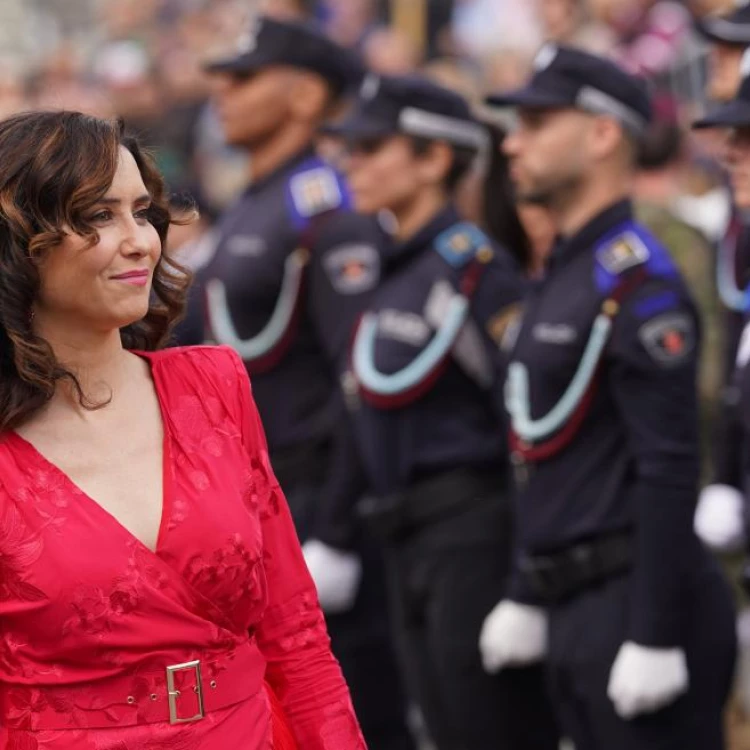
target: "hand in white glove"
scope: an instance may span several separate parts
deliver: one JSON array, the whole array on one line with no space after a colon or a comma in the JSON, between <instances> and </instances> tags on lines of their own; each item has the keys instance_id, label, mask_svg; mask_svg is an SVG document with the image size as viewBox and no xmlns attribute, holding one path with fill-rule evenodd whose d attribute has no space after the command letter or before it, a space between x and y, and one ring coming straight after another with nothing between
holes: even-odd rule
<instances>
[{"instance_id":1,"label":"hand in white glove","mask_svg":"<svg viewBox=\"0 0 750 750\"><path fill-rule=\"evenodd\" d=\"M689 678L685 653L680 648L662 649L644 647L632 642L625 642L620 648L610 674L608 689L608 696L614 704L616 712L622 719L629 720L641 714L655 712L671 703L688 690Z\"/></svg>"},{"instance_id":2,"label":"hand in white glove","mask_svg":"<svg viewBox=\"0 0 750 750\"><path fill-rule=\"evenodd\" d=\"M353 606L358 592L362 574L361 561L356 554L335 549L315 539L306 542L302 548L305 561L315 584L322 609L329 614L339 614L350 610Z\"/></svg>"},{"instance_id":3,"label":"hand in white glove","mask_svg":"<svg viewBox=\"0 0 750 750\"><path fill-rule=\"evenodd\" d=\"M516 667L528 665L543 660L547 651L547 615L544 609L521 604L510 600L502 600L485 619L481 632L479 645L484 669L489 673L494 673L506 667Z\"/></svg>"},{"instance_id":4,"label":"hand in white glove","mask_svg":"<svg viewBox=\"0 0 750 750\"><path fill-rule=\"evenodd\" d=\"M743 545L745 536L744 519L744 496L739 490L728 485L714 484L704 488L700 495L694 518L694 530L701 540L712 549L725 552L734 551Z\"/></svg>"}]
</instances>

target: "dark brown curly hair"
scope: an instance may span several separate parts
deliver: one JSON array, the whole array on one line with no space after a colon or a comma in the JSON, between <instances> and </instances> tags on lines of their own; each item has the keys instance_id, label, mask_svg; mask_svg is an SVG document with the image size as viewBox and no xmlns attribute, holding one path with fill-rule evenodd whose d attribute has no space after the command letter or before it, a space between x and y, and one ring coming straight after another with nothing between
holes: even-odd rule
<instances>
[{"instance_id":1,"label":"dark brown curly hair","mask_svg":"<svg viewBox=\"0 0 750 750\"><path fill-rule=\"evenodd\" d=\"M0 433L23 424L51 399L60 380L71 381L82 405L91 408L74 374L65 369L57 360L49 343L33 332L32 310L40 288L39 263L71 232L86 237L93 247L98 241L98 233L85 217L111 186L118 164L120 147L125 147L133 156L152 201L148 219L158 232L163 251L171 219L164 182L153 161L134 137L127 135L121 122L104 120L75 112L28 112L0 121ZM167 343L172 327L182 317L190 278L186 270L162 253L153 275L152 300L145 318L120 330L125 348L153 350Z\"/></svg>"}]
</instances>

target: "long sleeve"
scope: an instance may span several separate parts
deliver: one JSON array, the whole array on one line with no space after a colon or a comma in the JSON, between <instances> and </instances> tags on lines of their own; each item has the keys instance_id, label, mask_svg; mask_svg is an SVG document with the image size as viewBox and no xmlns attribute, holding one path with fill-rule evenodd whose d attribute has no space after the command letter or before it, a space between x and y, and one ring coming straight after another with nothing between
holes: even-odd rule
<instances>
[{"instance_id":1,"label":"long sleeve","mask_svg":"<svg viewBox=\"0 0 750 750\"><path fill-rule=\"evenodd\" d=\"M673 308L648 316L638 315L634 310L648 310L650 300L664 299L664 289L653 288L623 309L617 321L613 341L610 381L615 400L625 425L626 435L634 457L634 485L631 498L634 510L636 552L629 638L642 645L657 647L679 646L685 620L684 607L690 582L691 558L700 551L692 526L700 465L696 382L699 341L698 324L694 309L687 301L677 301Z\"/></svg>"},{"instance_id":2,"label":"long sleeve","mask_svg":"<svg viewBox=\"0 0 750 750\"><path fill-rule=\"evenodd\" d=\"M267 610L257 631L258 644L267 661L267 679L283 708L300 749L309 750L360 750L366 747L355 716L348 689L338 664L332 654L323 615L318 603L314 585L305 565L287 503L270 466L264 432L252 397L247 376L239 358L234 355L237 372L243 441L249 455L252 474L252 489L261 514L265 569L269 594Z\"/></svg>"}]
</instances>

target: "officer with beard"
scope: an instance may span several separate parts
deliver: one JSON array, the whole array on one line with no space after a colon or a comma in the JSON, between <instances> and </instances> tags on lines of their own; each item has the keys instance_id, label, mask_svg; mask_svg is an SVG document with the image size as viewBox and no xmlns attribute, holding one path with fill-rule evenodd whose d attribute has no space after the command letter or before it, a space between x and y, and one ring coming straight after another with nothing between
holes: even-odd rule
<instances>
[{"instance_id":1,"label":"officer with beard","mask_svg":"<svg viewBox=\"0 0 750 750\"><path fill-rule=\"evenodd\" d=\"M732 683L735 649L734 615L729 591L717 567L693 532L692 520L700 468L696 376L700 332L697 311L672 260L656 239L634 220L629 191L639 140L652 116L644 86L608 61L571 48L548 46L541 49L528 87L490 99L492 105L518 108L518 126L503 142L519 198L547 206L560 233L540 283L526 296L518 336L506 342L511 358L506 386L517 486L516 558L508 595L487 618L479 643L487 670L494 671L546 660L554 704L565 732L579 750L720 750L723 746L723 707Z\"/></svg>"}]
</instances>

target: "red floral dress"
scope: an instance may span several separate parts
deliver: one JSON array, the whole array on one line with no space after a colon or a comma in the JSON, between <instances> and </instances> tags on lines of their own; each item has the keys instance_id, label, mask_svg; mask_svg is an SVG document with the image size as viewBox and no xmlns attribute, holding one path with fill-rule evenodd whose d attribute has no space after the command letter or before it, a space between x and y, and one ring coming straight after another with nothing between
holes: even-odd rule
<instances>
[{"instance_id":1,"label":"red floral dress","mask_svg":"<svg viewBox=\"0 0 750 750\"><path fill-rule=\"evenodd\" d=\"M299 750L361 750L365 747L340 670L331 654L325 625L284 498L270 468L265 440L242 363L230 348L196 347L141 355L149 360L164 419L164 505L156 552L152 552L17 434L10 432L0 436L0 747L23 750L268 750L281 744L274 736L271 705L280 705Z\"/></svg>"}]
</instances>

